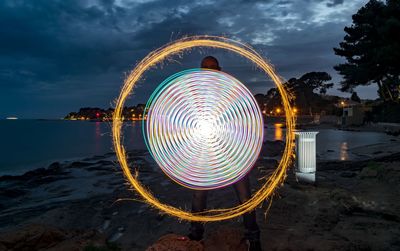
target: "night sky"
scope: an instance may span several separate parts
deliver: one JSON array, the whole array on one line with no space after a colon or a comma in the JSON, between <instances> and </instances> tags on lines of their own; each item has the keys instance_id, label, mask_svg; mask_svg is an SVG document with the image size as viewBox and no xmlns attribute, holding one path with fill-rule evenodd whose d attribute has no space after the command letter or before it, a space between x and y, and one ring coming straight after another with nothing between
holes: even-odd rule
<instances>
[{"instance_id":1,"label":"night sky","mask_svg":"<svg viewBox=\"0 0 400 251\"><path fill-rule=\"evenodd\" d=\"M22 118L61 118L69 112L88 106L106 108L112 105L119 92L126 74L131 70L138 61L151 51L164 44L182 36L199 34L222 35L250 44L270 60L280 75L287 79L312 71L325 71L331 74L335 83L339 83L341 79L332 68L344 59L334 55L333 49L344 37L343 28L351 24L351 16L368 0L300 0L238 1L230 0L206 1L168 0L163 1L141 0L133 1L121 0L1 0L0 8L0 119L10 116ZM255 93L266 93L273 85L267 78L255 69L254 65L239 57L219 50L205 49L196 49L171 62L149 71L136 89L128 104L144 103L156 86L165 78L177 71L197 67L202 57L210 54L218 57L223 69L243 82ZM373 86L355 89L361 98L377 98L376 88ZM338 84L327 93L344 96L350 94L338 92Z\"/></svg>"}]
</instances>

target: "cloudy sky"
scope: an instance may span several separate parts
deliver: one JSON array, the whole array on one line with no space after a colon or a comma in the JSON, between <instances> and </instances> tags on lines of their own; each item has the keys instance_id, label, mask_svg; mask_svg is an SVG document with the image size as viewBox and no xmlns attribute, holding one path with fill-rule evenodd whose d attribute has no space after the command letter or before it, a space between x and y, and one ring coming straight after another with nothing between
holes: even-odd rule
<instances>
[{"instance_id":1,"label":"cloudy sky","mask_svg":"<svg viewBox=\"0 0 400 251\"><path fill-rule=\"evenodd\" d=\"M336 84L341 80L332 67L343 60L334 54L332 49L344 38L343 28L351 24L351 15L367 2L366 0L271 0L264 1L206 0L201 1L171 0L1 0L0 6L0 118L15 116L22 118L59 118L70 112L85 106L109 107L118 95L126 73L133 68L138 61L151 51L168 42L186 35L206 34L211 35L222 35L248 43L262 53L275 67L278 73L285 78L298 77L309 71L325 71L331 74ZM245 60L235 55L215 50L204 49L190 51L177 60L148 72L135 91L129 102L133 104L146 101L149 95L160 82L174 72L199 66L200 57L210 54L217 56L224 70L240 79L255 93L265 93L273 84ZM361 98L375 98L377 90L373 87L356 88ZM349 96L338 91L336 86L331 94Z\"/></svg>"}]
</instances>

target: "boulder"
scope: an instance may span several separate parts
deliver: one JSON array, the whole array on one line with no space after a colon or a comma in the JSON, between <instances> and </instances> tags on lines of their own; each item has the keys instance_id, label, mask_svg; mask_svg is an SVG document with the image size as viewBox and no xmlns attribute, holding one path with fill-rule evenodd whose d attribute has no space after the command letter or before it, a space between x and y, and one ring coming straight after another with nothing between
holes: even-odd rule
<instances>
[{"instance_id":1,"label":"boulder","mask_svg":"<svg viewBox=\"0 0 400 251\"><path fill-rule=\"evenodd\" d=\"M241 230L237 228L223 227L217 230L217 231L212 233L205 239L204 243L204 247L206 251L229 251L233 250L238 251L247 251L248 249L247 243Z\"/></svg>"},{"instance_id":2,"label":"boulder","mask_svg":"<svg viewBox=\"0 0 400 251\"><path fill-rule=\"evenodd\" d=\"M364 167L366 168L363 168L359 175L359 177L363 179L366 178L376 178L378 175L378 170L374 168L368 167Z\"/></svg>"},{"instance_id":3,"label":"boulder","mask_svg":"<svg viewBox=\"0 0 400 251\"><path fill-rule=\"evenodd\" d=\"M172 250L177 251L233 251L231 250L240 251L247 251L248 247L245 239L243 234L240 230L236 228L222 227L205 238L205 240L199 242L191 240L184 236L173 234L168 234L162 237L155 243L146 249L146 251L168 251Z\"/></svg>"},{"instance_id":4,"label":"boulder","mask_svg":"<svg viewBox=\"0 0 400 251\"><path fill-rule=\"evenodd\" d=\"M146 249L146 251L168 251L172 250L177 251L204 251L204 248L201 242L195 241L193 241L188 238L187 237L174 234L168 234L164 236L163 236L155 243Z\"/></svg>"},{"instance_id":5,"label":"boulder","mask_svg":"<svg viewBox=\"0 0 400 251\"><path fill-rule=\"evenodd\" d=\"M0 251L5 250L14 250L27 251L36 250L51 251L55 250L62 251L75 251L82 250L88 245L101 247L102 246L106 246L106 237L94 230L63 230L53 227L44 225L32 224L33 225L28 225L16 230L3 233L0 234Z\"/></svg>"}]
</instances>

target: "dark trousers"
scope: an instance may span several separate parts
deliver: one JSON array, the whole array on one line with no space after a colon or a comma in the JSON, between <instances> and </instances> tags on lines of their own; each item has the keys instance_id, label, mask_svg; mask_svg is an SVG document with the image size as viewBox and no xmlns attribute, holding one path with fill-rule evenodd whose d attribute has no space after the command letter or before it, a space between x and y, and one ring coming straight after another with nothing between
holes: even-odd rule
<instances>
[{"instance_id":1,"label":"dark trousers","mask_svg":"<svg viewBox=\"0 0 400 251\"><path fill-rule=\"evenodd\" d=\"M256 215L255 210L250 212L243 215L243 219L245 230L245 237L250 240L258 240L260 232L256 221ZM250 182L247 174L244 178L234 184L233 186L240 204L241 204L250 199L251 197ZM192 207L192 212L195 213L205 211L207 206L207 198L208 190L196 190L193 192ZM204 227L203 223L197 222L191 222L191 234L198 237L202 237L204 231Z\"/></svg>"}]
</instances>

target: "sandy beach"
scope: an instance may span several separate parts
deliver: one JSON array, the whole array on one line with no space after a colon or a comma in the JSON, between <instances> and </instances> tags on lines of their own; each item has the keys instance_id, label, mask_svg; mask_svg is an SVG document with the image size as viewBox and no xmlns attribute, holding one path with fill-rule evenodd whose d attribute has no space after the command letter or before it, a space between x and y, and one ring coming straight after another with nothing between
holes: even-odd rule
<instances>
[{"instance_id":1,"label":"sandy beach","mask_svg":"<svg viewBox=\"0 0 400 251\"><path fill-rule=\"evenodd\" d=\"M188 231L189 223L162 214L141 201L127 185L116 161L114 153L109 153L104 155L85 158L78 161L55 162L48 167L31 171L19 176L0 176L0 250L43 250L82 250L86 247L99 246L108 247L103 250L145 250L160 238L168 234L185 235ZM361 161L334 161L318 163L317 181L315 185L298 184L294 178L293 169L289 169L287 178L283 186L276 191L270 211L265 213L269 204L261 205L257 212L263 246L265 250L398 250L400 246L400 202L397 197L400 186L400 141L394 141L383 145L357 148L353 151L366 157ZM129 162L141 172L139 178L161 201L190 210L191 191L180 186L167 179L152 160L148 152L143 150L129 151ZM241 217L230 221L206 224L206 238L201 244L194 243L205 250L242 250L243 246ZM253 169L251 176L253 191L261 185L258 179L266 175L276 167L283 144L279 142L268 142L270 149L264 149L263 153ZM209 205L214 208L236 205L236 198L231 187L210 192Z\"/></svg>"}]
</instances>

